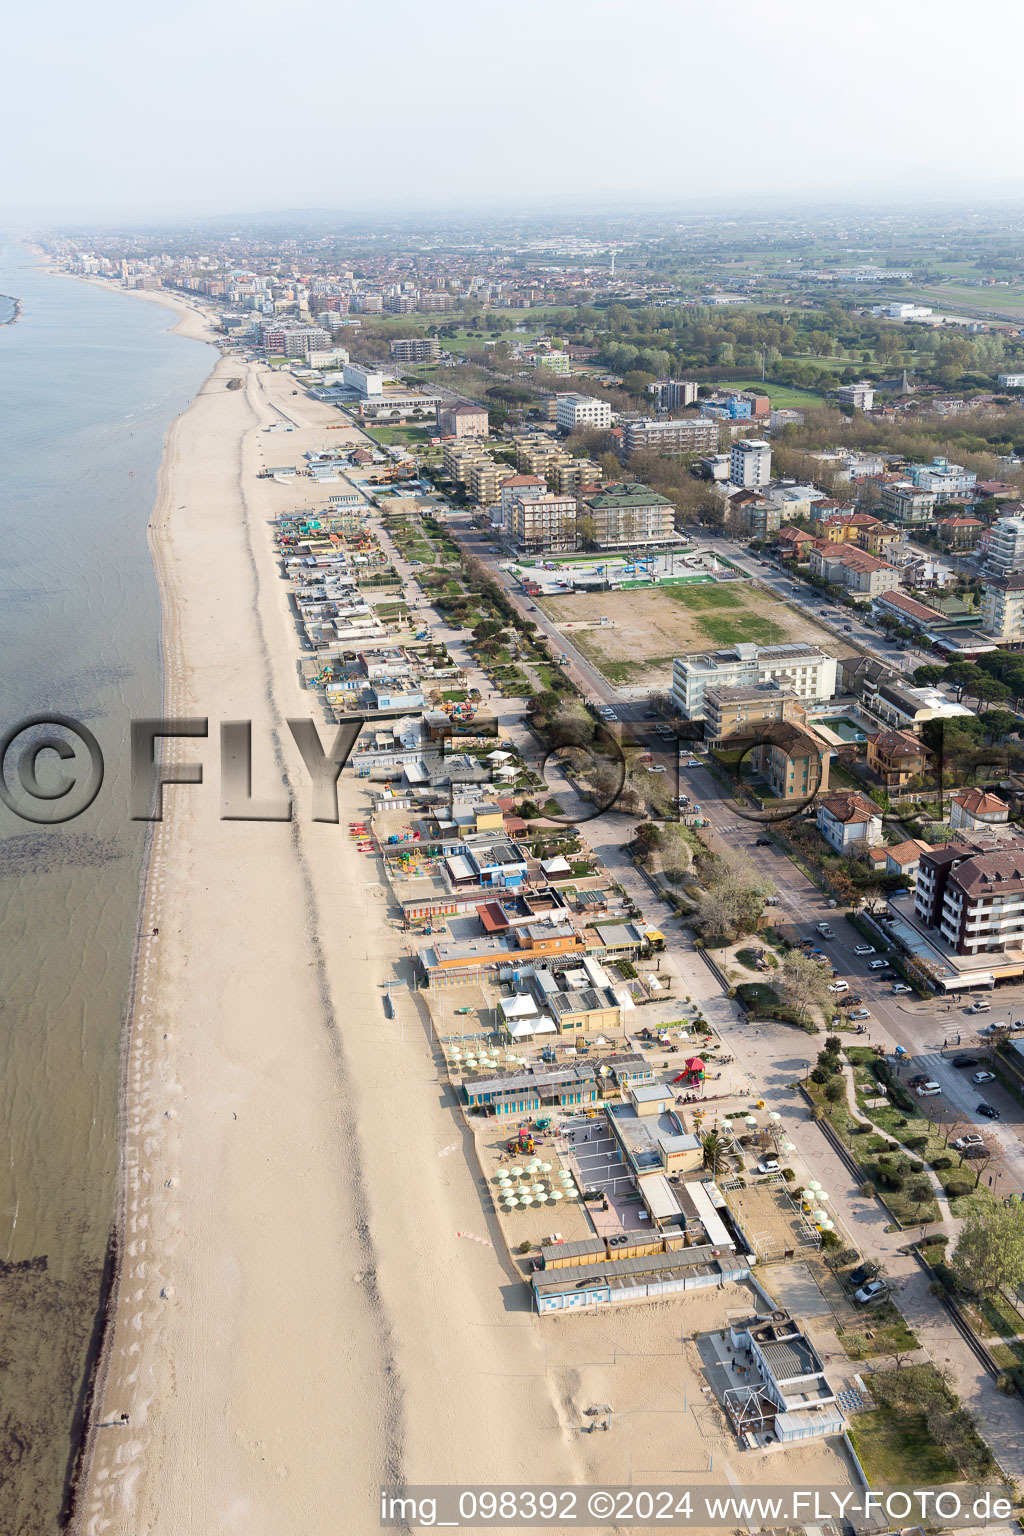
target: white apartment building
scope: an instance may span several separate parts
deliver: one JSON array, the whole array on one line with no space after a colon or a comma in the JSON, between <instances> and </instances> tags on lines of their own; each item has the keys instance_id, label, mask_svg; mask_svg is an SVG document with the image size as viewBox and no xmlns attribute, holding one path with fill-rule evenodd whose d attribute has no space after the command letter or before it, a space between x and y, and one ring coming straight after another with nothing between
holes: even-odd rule
<instances>
[{"instance_id":1,"label":"white apartment building","mask_svg":"<svg viewBox=\"0 0 1024 1536\"><path fill-rule=\"evenodd\" d=\"M1024 574L1014 574L986 580L983 584L982 613L982 630L995 639L1008 641L1024 639Z\"/></svg>"},{"instance_id":2,"label":"white apartment building","mask_svg":"<svg viewBox=\"0 0 1024 1536\"><path fill-rule=\"evenodd\" d=\"M1017 516L1005 516L996 519L989 532L986 565L987 572L1000 577L1024 571L1024 518Z\"/></svg>"},{"instance_id":3,"label":"white apartment building","mask_svg":"<svg viewBox=\"0 0 1024 1536\"><path fill-rule=\"evenodd\" d=\"M560 394L556 395L556 423L559 428L569 431L581 426L608 429L611 425L611 407L608 402L585 395L574 393Z\"/></svg>"},{"instance_id":4,"label":"white apartment building","mask_svg":"<svg viewBox=\"0 0 1024 1536\"><path fill-rule=\"evenodd\" d=\"M857 383L840 386L836 392L838 406L867 411L872 409L874 401L874 386L869 380Z\"/></svg>"},{"instance_id":5,"label":"white apartment building","mask_svg":"<svg viewBox=\"0 0 1024 1536\"><path fill-rule=\"evenodd\" d=\"M575 549L577 540L576 531L577 507L575 498L548 493L538 496L516 496L512 498L506 528L517 547L530 552L570 552Z\"/></svg>"},{"instance_id":6,"label":"white apartment building","mask_svg":"<svg viewBox=\"0 0 1024 1536\"><path fill-rule=\"evenodd\" d=\"M938 500L945 500L971 491L977 483L977 474L940 456L936 456L930 464L910 465L909 474L912 484L921 489L935 492Z\"/></svg>"},{"instance_id":7,"label":"white apartment building","mask_svg":"<svg viewBox=\"0 0 1024 1536\"><path fill-rule=\"evenodd\" d=\"M740 439L732 445L730 455L730 481L741 488L758 488L766 485L771 477L771 447L766 441L754 439Z\"/></svg>"},{"instance_id":8,"label":"white apartment building","mask_svg":"<svg viewBox=\"0 0 1024 1536\"><path fill-rule=\"evenodd\" d=\"M1024 388L1024 373L1001 373L997 375L997 382L1000 387L1007 388Z\"/></svg>"},{"instance_id":9,"label":"white apartment building","mask_svg":"<svg viewBox=\"0 0 1024 1536\"><path fill-rule=\"evenodd\" d=\"M344 365L343 372L344 382L347 387L354 389L364 398L383 396L385 375L379 371L366 368L349 362Z\"/></svg>"},{"instance_id":10,"label":"white apartment building","mask_svg":"<svg viewBox=\"0 0 1024 1536\"><path fill-rule=\"evenodd\" d=\"M837 661L816 647L797 643L764 647L743 643L714 653L681 657L674 659L671 695L675 705L687 719L703 719L705 688L734 687L772 682L786 688L799 699L814 702L829 701L836 692Z\"/></svg>"}]
</instances>

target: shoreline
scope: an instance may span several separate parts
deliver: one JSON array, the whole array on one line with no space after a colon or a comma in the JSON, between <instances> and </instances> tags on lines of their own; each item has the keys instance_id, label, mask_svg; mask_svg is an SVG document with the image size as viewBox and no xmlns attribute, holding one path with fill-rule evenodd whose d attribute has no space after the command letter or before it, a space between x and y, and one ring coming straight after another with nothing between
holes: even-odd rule
<instances>
[{"instance_id":1,"label":"shoreline","mask_svg":"<svg viewBox=\"0 0 1024 1536\"><path fill-rule=\"evenodd\" d=\"M14 305L14 311L12 315L0 323L0 329L14 324L21 318L23 311L23 304L21 299L16 296L2 293L0 293L0 299L6 299Z\"/></svg>"},{"instance_id":2,"label":"shoreline","mask_svg":"<svg viewBox=\"0 0 1024 1536\"><path fill-rule=\"evenodd\" d=\"M145 913L153 908L153 860L157 823L147 824L139 879L129 985L126 993L119 1040L117 1105L118 1147L113 1212L102 1281L99 1313L80 1394L81 1414L76 1442L71 1444L71 1467L62 1502L62 1528L73 1532L81 1529L78 1519L82 1493L89 1480L97 1433L97 1403L102 1400L110 1367L110 1356L124 1261L127 1194L125 1130L129 1098L128 1073L139 1002L143 941L150 936ZM159 625L158 643L162 704L165 716L170 713L166 642L169 614L161 567L162 553L154 525L170 498L169 467L176 428L195 403L195 399L167 425L164 433L154 501L147 522L147 539L158 597ZM212 343L215 335L203 316L185 303L162 298L159 305L179 314L169 332ZM42 264L51 276L76 277L51 266L44 256ZM200 395L219 366L216 358L199 390ZM76 279L106 290L106 282L82 276ZM147 291L113 290L151 299L157 296Z\"/></svg>"}]
</instances>

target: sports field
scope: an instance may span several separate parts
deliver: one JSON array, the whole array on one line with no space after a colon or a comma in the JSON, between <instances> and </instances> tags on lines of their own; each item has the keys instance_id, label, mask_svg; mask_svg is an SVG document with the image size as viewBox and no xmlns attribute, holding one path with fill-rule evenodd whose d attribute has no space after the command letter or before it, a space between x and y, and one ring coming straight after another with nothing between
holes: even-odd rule
<instances>
[{"instance_id":1,"label":"sports field","mask_svg":"<svg viewBox=\"0 0 1024 1536\"><path fill-rule=\"evenodd\" d=\"M801 642L815 643L830 654L840 655L845 647L802 613L741 581L553 597L539 600L543 609L559 627L565 626L568 638L614 683L660 687L669 685L674 656L718 649L743 641L762 645ZM612 622L593 628L574 628L575 624L599 624L603 617Z\"/></svg>"}]
</instances>

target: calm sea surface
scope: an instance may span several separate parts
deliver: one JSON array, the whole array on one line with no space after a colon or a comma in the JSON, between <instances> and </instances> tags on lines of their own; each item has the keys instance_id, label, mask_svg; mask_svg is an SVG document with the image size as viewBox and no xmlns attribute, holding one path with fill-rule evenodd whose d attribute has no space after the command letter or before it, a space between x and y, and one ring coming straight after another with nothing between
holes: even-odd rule
<instances>
[{"instance_id":1,"label":"calm sea surface","mask_svg":"<svg viewBox=\"0 0 1024 1536\"><path fill-rule=\"evenodd\" d=\"M0 806L0 1531L6 1536L57 1531L112 1218L117 1145L116 1105L118 1048L133 951L144 829L127 819L127 726L131 716L160 714L159 605L145 535L167 423L188 404L217 359L213 348L168 334L174 316L152 304L41 271L26 248L9 244L0 251L0 292L22 300L21 319L0 329L0 733L28 714L54 710L84 721L99 739L107 766L104 787L89 811L63 828L35 828ZM0 322L12 312L0 297Z\"/></svg>"}]
</instances>

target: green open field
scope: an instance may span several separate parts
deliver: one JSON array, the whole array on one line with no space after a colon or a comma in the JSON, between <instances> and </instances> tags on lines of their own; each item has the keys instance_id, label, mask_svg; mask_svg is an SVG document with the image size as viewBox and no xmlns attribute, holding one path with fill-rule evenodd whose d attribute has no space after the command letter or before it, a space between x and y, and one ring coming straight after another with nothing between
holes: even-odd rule
<instances>
[{"instance_id":1,"label":"green open field","mask_svg":"<svg viewBox=\"0 0 1024 1536\"><path fill-rule=\"evenodd\" d=\"M730 381L726 387L757 391L767 395L774 409L800 409L819 408L824 405L823 397L819 395L803 389L785 386L768 381L764 382L756 381Z\"/></svg>"},{"instance_id":2,"label":"green open field","mask_svg":"<svg viewBox=\"0 0 1024 1536\"><path fill-rule=\"evenodd\" d=\"M960 309L983 311L1014 318L1024 315L1024 291L1019 288L979 287L951 284L944 284L933 287L921 287L908 296L916 301L933 307L941 312L953 313Z\"/></svg>"},{"instance_id":3,"label":"green open field","mask_svg":"<svg viewBox=\"0 0 1024 1536\"><path fill-rule=\"evenodd\" d=\"M364 429L373 440L383 445L400 445L412 447L429 446L430 437L436 435L436 427L432 425L427 427L415 426L374 426Z\"/></svg>"}]
</instances>

